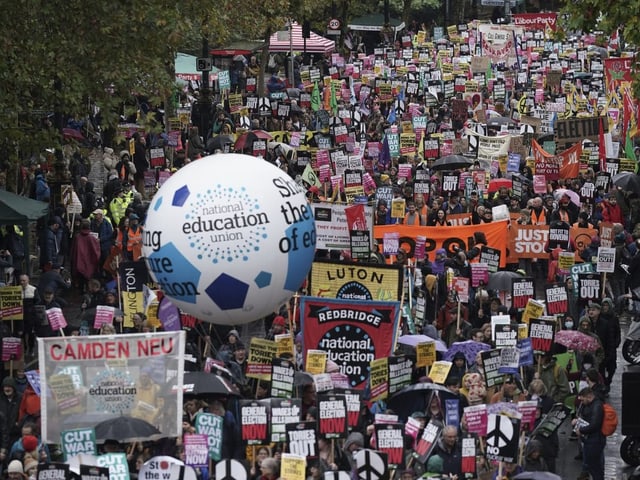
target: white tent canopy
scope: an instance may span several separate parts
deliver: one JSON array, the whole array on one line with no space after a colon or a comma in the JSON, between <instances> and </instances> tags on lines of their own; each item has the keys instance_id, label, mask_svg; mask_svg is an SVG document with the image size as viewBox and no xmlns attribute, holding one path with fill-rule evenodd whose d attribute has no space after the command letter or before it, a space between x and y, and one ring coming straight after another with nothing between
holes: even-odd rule
<instances>
[{"instance_id":1,"label":"white tent canopy","mask_svg":"<svg viewBox=\"0 0 640 480\"><path fill-rule=\"evenodd\" d=\"M305 40L302 36L302 27L296 22L292 22L292 26L290 30L291 39L279 40L277 31L270 37L269 44L269 52L284 52L295 51L297 52L305 50ZM306 52L311 53L328 53L335 50L335 42L319 35L311 31L310 38L306 38Z\"/></svg>"}]
</instances>

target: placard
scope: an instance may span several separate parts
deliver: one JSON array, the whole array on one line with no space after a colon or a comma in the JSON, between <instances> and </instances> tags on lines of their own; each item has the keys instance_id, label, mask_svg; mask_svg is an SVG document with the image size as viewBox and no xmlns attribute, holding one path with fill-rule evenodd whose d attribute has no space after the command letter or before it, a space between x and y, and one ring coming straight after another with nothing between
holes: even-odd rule
<instances>
[{"instance_id":1,"label":"placard","mask_svg":"<svg viewBox=\"0 0 640 480\"><path fill-rule=\"evenodd\" d=\"M603 273L614 273L615 269L615 263L616 249L613 247L598 247L598 257L596 265L596 272Z\"/></svg>"},{"instance_id":2,"label":"placard","mask_svg":"<svg viewBox=\"0 0 640 480\"><path fill-rule=\"evenodd\" d=\"M513 278L511 284L512 308L521 309L525 308L529 299L535 298L535 283L533 278L527 277L522 278Z\"/></svg>"},{"instance_id":3,"label":"placard","mask_svg":"<svg viewBox=\"0 0 640 480\"><path fill-rule=\"evenodd\" d=\"M543 354L551 351L555 332L556 322L550 320L538 319L531 319L529 326L529 337L530 337L534 354Z\"/></svg>"},{"instance_id":4,"label":"placard","mask_svg":"<svg viewBox=\"0 0 640 480\"><path fill-rule=\"evenodd\" d=\"M223 417L211 413L201 412L196 415L195 424L196 433L206 436L209 454L212 460L217 461L221 460L221 454L223 442Z\"/></svg>"},{"instance_id":5,"label":"placard","mask_svg":"<svg viewBox=\"0 0 640 480\"><path fill-rule=\"evenodd\" d=\"M378 424L374 425L375 429L376 449L387 454L389 467L394 468L401 467L404 463L404 438L403 425L398 423L391 424Z\"/></svg>"},{"instance_id":6,"label":"placard","mask_svg":"<svg viewBox=\"0 0 640 480\"><path fill-rule=\"evenodd\" d=\"M185 458L184 460L185 464L195 468L207 468L209 465L209 448L207 435L201 434L186 434L183 436L184 452Z\"/></svg>"},{"instance_id":7,"label":"placard","mask_svg":"<svg viewBox=\"0 0 640 480\"><path fill-rule=\"evenodd\" d=\"M287 440L286 435L286 425L290 423L295 423L301 421L301 398L296 398L290 399L270 398L271 408L270 431L270 442L284 442Z\"/></svg>"},{"instance_id":8,"label":"placard","mask_svg":"<svg viewBox=\"0 0 640 480\"><path fill-rule=\"evenodd\" d=\"M242 440L248 443L246 445L259 445L270 441L268 426L270 413L270 400L240 400L240 413L241 435Z\"/></svg>"},{"instance_id":9,"label":"placard","mask_svg":"<svg viewBox=\"0 0 640 480\"><path fill-rule=\"evenodd\" d=\"M342 438L346 437L348 430L346 403L344 396L340 395L318 395L317 406L318 404L318 434L327 439Z\"/></svg>"},{"instance_id":10,"label":"placard","mask_svg":"<svg viewBox=\"0 0 640 480\"><path fill-rule=\"evenodd\" d=\"M294 388L294 383L295 369L293 363L285 359L279 358L275 358L272 360L271 383L271 397L291 398L293 396Z\"/></svg>"},{"instance_id":11,"label":"placard","mask_svg":"<svg viewBox=\"0 0 640 480\"><path fill-rule=\"evenodd\" d=\"M75 429L65 430L61 432L61 444L62 450L65 460L72 456L81 454L90 455L96 455L98 450L96 445L95 432L93 428L81 428Z\"/></svg>"},{"instance_id":12,"label":"placard","mask_svg":"<svg viewBox=\"0 0 640 480\"><path fill-rule=\"evenodd\" d=\"M270 340L254 337L251 339L245 374L247 377L265 381L270 381L272 359L276 356L278 348L275 342Z\"/></svg>"},{"instance_id":13,"label":"placard","mask_svg":"<svg viewBox=\"0 0 640 480\"><path fill-rule=\"evenodd\" d=\"M316 421L302 421L304 422L290 423L286 425L287 442L288 448L290 453L306 457L317 457L317 438L316 433L318 427Z\"/></svg>"},{"instance_id":14,"label":"placard","mask_svg":"<svg viewBox=\"0 0 640 480\"><path fill-rule=\"evenodd\" d=\"M421 367L430 367L436 360L436 343L432 341L433 342L423 342L416 344L416 366L420 368Z\"/></svg>"},{"instance_id":15,"label":"placard","mask_svg":"<svg viewBox=\"0 0 640 480\"><path fill-rule=\"evenodd\" d=\"M568 293L564 284L558 283L545 286L545 297L547 313L550 315L556 315L568 312Z\"/></svg>"}]
</instances>

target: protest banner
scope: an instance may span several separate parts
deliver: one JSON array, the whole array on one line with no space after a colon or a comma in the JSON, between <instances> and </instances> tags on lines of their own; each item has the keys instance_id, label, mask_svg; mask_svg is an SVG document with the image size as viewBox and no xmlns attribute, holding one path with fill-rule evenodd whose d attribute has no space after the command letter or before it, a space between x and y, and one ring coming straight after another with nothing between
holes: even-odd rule
<instances>
[{"instance_id":1,"label":"protest banner","mask_svg":"<svg viewBox=\"0 0 640 480\"><path fill-rule=\"evenodd\" d=\"M52 330L57 331L61 330L67 327L67 322L64 316L62 309L57 307L53 307L46 310L47 319Z\"/></svg>"},{"instance_id":2,"label":"protest banner","mask_svg":"<svg viewBox=\"0 0 640 480\"><path fill-rule=\"evenodd\" d=\"M258 445L270 442L270 436L268 427L270 415L270 410L271 404L269 400L240 400L240 413L241 435L242 440L247 442L247 445Z\"/></svg>"},{"instance_id":3,"label":"protest banner","mask_svg":"<svg viewBox=\"0 0 640 480\"><path fill-rule=\"evenodd\" d=\"M184 363L185 332L159 332L111 336L63 337L39 338L40 369L42 386L48 388L52 395L42 395L42 434L45 442L54 443L59 441L64 420L73 414L89 415L101 413L105 419L116 418L124 415L137 416L148 407L154 412L151 420L161 433L170 436L178 436L182 430L183 369L178 367ZM160 395L161 387L168 385L172 394ZM59 373L70 368L76 373L72 375ZM83 384L79 386L74 385L74 379Z\"/></svg>"},{"instance_id":4,"label":"protest banner","mask_svg":"<svg viewBox=\"0 0 640 480\"><path fill-rule=\"evenodd\" d=\"M293 396L294 386L294 379L295 369L293 363L285 359L279 358L275 358L272 360L271 381L271 397L291 398Z\"/></svg>"},{"instance_id":5,"label":"protest banner","mask_svg":"<svg viewBox=\"0 0 640 480\"><path fill-rule=\"evenodd\" d=\"M246 377L252 378L265 381L270 381L271 367L271 363L277 352L277 344L273 341L256 337L251 337L249 352L245 373Z\"/></svg>"},{"instance_id":6,"label":"protest banner","mask_svg":"<svg viewBox=\"0 0 640 480\"><path fill-rule=\"evenodd\" d=\"M451 255L455 254L454 247L467 251L473 246L473 234L477 231L484 232L488 243L491 247L500 251L501 268L506 266L507 241L507 220L476 225L469 225L445 227L410 226L401 224L387 225L374 225L374 237L382 244L385 233L395 233L399 235L400 241L400 246L407 249L408 256L413 256L417 237L422 236L426 238L425 252L433 259L436 249L443 248Z\"/></svg>"},{"instance_id":7,"label":"protest banner","mask_svg":"<svg viewBox=\"0 0 640 480\"><path fill-rule=\"evenodd\" d=\"M358 426L359 423L362 406L363 391L359 390L335 388L335 393L339 395L344 395L346 404L348 424L350 430Z\"/></svg>"},{"instance_id":8,"label":"protest banner","mask_svg":"<svg viewBox=\"0 0 640 480\"><path fill-rule=\"evenodd\" d=\"M185 434L183 437L184 453L185 457L184 460L185 464L195 468L207 468L209 465L209 457L210 453L207 435L203 434Z\"/></svg>"},{"instance_id":9,"label":"protest banner","mask_svg":"<svg viewBox=\"0 0 640 480\"><path fill-rule=\"evenodd\" d=\"M121 284L122 300L122 308L124 315L123 327L134 327L133 318L136 313L144 311L144 286L148 280L148 271L145 262L125 262L119 265L119 276Z\"/></svg>"},{"instance_id":10,"label":"protest banner","mask_svg":"<svg viewBox=\"0 0 640 480\"><path fill-rule=\"evenodd\" d=\"M549 254L544 250L548 240L549 229L548 225L521 225L513 222L510 226L508 235L509 263L517 263L519 258L546 258Z\"/></svg>"},{"instance_id":11,"label":"protest banner","mask_svg":"<svg viewBox=\"0 0 640 480\"><path fill-rule=\"evenodd\" d=\"M111 306L103 305L97 305L96 308L93 327L98 330L105 324L112 325L115 312L115 307Z\"/></svg>"},{"instance_id":12,"label":"protest banner","mask_svg":"<svg viewBox=\"0 0 640 480\"><path fill-rule=\"evenodd\" d=\"M286 442L286 424L299 422L301 414L301 398L288 399L272 398L270 400L271 407L270 432L270 442Z\"/></svg>"},{"instance_id":13,"label":"protest banner","mask_svg":"<svg viewBox=\"0 0 640 480\"><path fill-rule=\"evenodd\" d=\"M326 369L326 365L328 356L328 352L321 350L309 349L311 350L307 350L306 355L305 371L313 375L316 375L324 373Z\"/></svg>"},{"instance_id":14,"label":"protest banner","mask_svg":"<svg viewBox=\"0 0 640 480\"><path fill-rule=\"evenodd\" d=\"M498 461L511 462L517 462L518 456L518 444L520 436L520 420L506 415L488 414L488 421L486 439L487 447L486 445L487 458Z\"/></svg>"},{"instance_id":15,"label":"protest banner","mask_svg":"<svg viewBox=\"0 0 640 480\"><path fill-rule=\"evenodd\" d=\"M596 267L596 272L601 273L614 273L615 269L615 265L616 249L613 247L598 247L598 257Z\"/></svg>"},{"instance_id":16,"label":"protest banner","mask_svg":"<svg viewBox=\"0 0 640 480\"><path fill-rule=\"evenodd\" d=\"M1 360L7 362L5 361L17 360L22 358L22 339L18 337L3 337L2 340L2 349Z\"/></svg>"},{"instance_id":17,"label":"protest banner","mask_svg":"<svg viewBox=\"0 0 640 480\"><path fill-rule=\"evenodd\" d=\"M501 252L497 249L489 247L483 245L481 248L480 257L480 263L487 265L489 273L493 273L497 272L500 266L500 258Z\"/></svg>"},{"instance_id":18,"label":"protest banner","mask_svg":"<svg viewBox=\"0 0 640 480\"><path fill-rule=\"evenodd\" d=\"M224 440L223 435L223 426L224 418L220 416L210 413L201 412L196 415L195 422L195 428L197 434L205 435L207 440L208 450L210 458L215 461L219 461L221 458L222 445Z\"/></svg>"},{"instance_id":19,"label":"protest banner","mask_svg":"<svg viewBox=\"0 0 640 480\"><path fill-rule=\"evenodd\" d=\"M345 250L350 249L350 234L345 211L348 205L325 202L315 202L311 204L313 212L316 228L316 248L328 249ZM369 206L364 206L365 216L367 223L367 230L371 231L373 224L373 207Z\"/></svg>"},{"instance_id":20,"label":"protest banner","mask_svg":"<svg viewBox=\"0 0 640 480\"><path fill-rule=\"evenodd\" d=\"M387 454L388 462L389 467L393 469L401 467L404 463L404 438L403 425L398 423L391 424L374 424L375 431L376 447L377 450Z\"/></svg>"},{"instance_id":21,"label":"protest banner","mask_svg":"<svg viewBox=\"0 0 640 480\"><path fill-rule=\"evenodd\" d=\"M420 368L421 367L430 367L436 360L436 346L435 342L421 342L416 345L416 366Z\"/></svg>"},{"instance_id":22,"label":"protest banner","mask_svg":"<svg viewBox=\"0 0 640 480\"><path fill-rule=\"evenodd\" d=\"M198 480L195 471L191 466L185 466L181 460L170 456L161 455L152 457L141 466L138 472L138 479L154 479L177 480Z\"/></svg>"},{"instance_id":23,"label":"protest banner","mask_svg":"<svg viewBox=\"0 0 640 480\"><path fill-rule=\"evenodd\" d=\"M496 348L515 347L517 343L518 332L516 328L510 324L499 324L495 326L494 338L494 343Z\"/></svg>"},{"instance_id":24,"label":"protest banner","mask_svg":"<svg viewBox=\"0 0 640 480\"><path fill-rule=\"evenodd\" d=\"M537 414L538 402L537 400L531 400L527 401L518 401L518 410L521 415L521 426L528 431L532 430L535 424Z\"/></svg>"},{"instance_id":25,"label":"protest banner","mask_svg":"<svg viewBox=\"0 0 640 480\"><path fill-rule=\"evenodd\" d=\"M0 317L3 320L21 320L23 317L23 309L22 286L5 286L0 288Z\"/></svg>"},{"instance_id":26,"label":"protest banner","mask_svg":"<svg viewBox=\"0 0 640 480\"><path fill-rule=\"evenodd\" d=\"M109 471L109 480L127 480L130 478L127 458L126 453L106 453L98 456L96 462L98 467L106 467Z\"/></svg>"},{"instance_id":27,"label":"protest banner","mask_svg":"<svg viewBox=\"0 0 640 480\"><path fill-rule=\"evenodd\" d=\"M318 404L318 434L327 439L338 438L345 438L348 433L348 422L345 396L340 395L318 395L317 406Z\"/></svg>"},{"instance_id":28,"label":"protest banner","mask_svg":"<svg viewBox=\"0 0 640 480\"><path fill-rule=\"evenodd\" d=\"M519 367L526 366L534 364L533 350L531 340L530 338L518 339L517 346L519 357Z\"/></svg>"},{"instance_id":29,"label":"protest banner","mask_svg":"<svg viewBox=\"0 0 640 480\"><path fill-rule=\"evenodd\" d=\"M517 347L504 347L500 349L500 365L498 371L501 375L508 374L514 374L518 373L519 364L519 360L520 356Z\"/></svg>"},{"instance_id":30,"label":"protest banner","mask_svg":"<svg viewBox=\"0 0 640 480\"><path fill-rule=\"evenodd\" d=\"M280 356L284 354L290 354L294 352L294 348L293 335L289 333L279 334L274 335L274 341L276 342L277 350L277 356Z\"/></svg>"},{"instance_id":31,"label":"protest banner","mask_svg":"<svg viewBox=\"0 0 640 480\"><path fill-rule=\"evenodd\" d=\"M309 290L315 297L325 297L349 300L385 300L397 301L401 299L402 289L403 271L401 267L396 265L369 265L361 263L343 262L313 261L309 277Z\"/></svg>"},{"instance_id":32,"label":"protest banner","mask_svg":"<svg viewBox=\"0 0 640 480\"><path fill-rule=\"evenodd\" d=\"M525 308L529 299L535 299L535 286L534 279L529 277L525 277L523 278L513 278L511 281L512 308L521 309Z\"/></svg>"},{"instance_id":33,"label":"protest banner","mask_svg":"<svg viewBox=\"0 0 640 480\"><path fill-rule=\"evenodd\" d=\"M592 273L586 273L584 274L579 274L578 282L579 294L579 300L580 306L584 307L591 301L599 302L602 288L600 274Z\"/></svg>"},{"instance_id":34,"label":"protest banner","mask_svg":"<svg viewBox=\"0 0 640 480\"><path fill-rule=\"evenodd\" d=\"M306 480L306 458L303 456L290 453L283 453L281 457L280 476L283 480Z\"/></svg>"},{"instance_id":35,"label":"protest banner","mask_svg":"<svg viewBox=\"0 0 640 480\"><path fill-rule=\"evenodd\" d=\"M388 371L389 369L388 378L389 384L388 393L390 397L405 387L411 384L413 367L413 361L409 358L405 356L396 356L388 358Z\"/></svg>"},{"instance_id":36,"label":"protest banner","mask_svg":"<svg viewBox=\"0 0 640 480\"><path fill-rule=\"evenodd\" d=\"M452 362L440 360L433 363L430 370L429 375L433 382L439 384L444 384L452 366Z\"/></svg>"},{"instance_id":37,"label":"protest banner","mask_svg":"<svg viewBox=\"0 0 640 480\"><path fill-rule=\"evenodd\" d=\"M79 480L109 480L109 469L107 468L95 466L81 464L79 470Z\"/></svg>"},{"instance_id":38,"label":"protest banner","mask_svg":"<svg viewBox=\"0 0 640 480\"><path fill-rule=\"evenodd\" d=\"M463 414L467 425L467 429L469 433L474 433L480 436L486 436L488 416L486 404L480 404L478 405L468 406L464 408Z\"/></svg>"},{"instance_id":39,"label":"protest banner","mask_svg":"<svg viewBox=\"0 0 640 480\"><path fill-rule=\"evenodd\" d=\"M374 359L370 362L369 381L370 398L374 401L387 398L389 389L389 379L388 358Z\"/></svg>"},{"instance_id":40,"label":"protest banner","mask_svg":"<svg viewBox=\"0 0 640 480\"><path fill-rule=\"evenodd\" d=\"M440 436L442 425L438 422L437 424L431 419L425 427L421 436L415 446L413 456L421 463L425 463L431 454Z\"/></svg>"},{"instance_id":41,"label":"protest banner","mask_svg":"<svg viewBox=\"0 0 640 480\"><path fill-rule=\"evenodd\" d=\"M75 429L65 430L61 432L61 446L65 461L72 456L81 454L96 455L98 450L96 445L95 432L93 428L81 428Z\"/></svg>"},{"instance_id":42,"label":"protest banner","mask_svg":"<svg viewBox=\"0 0 640 480\"><path fill-rule=\"evenodd\" d=\"M564 421L569 417L571 412L570 408L560 403L556 403L549 412L545 415L540 423L536 427L530 436L538 435L538 434L545 438L549 438L553 433L558 430Z\"/></svg>"},{"instance_id":43,"label":"protest banner","mask_svg":"<svg viewBox=\"0 0 640 480\"><path fill-rule=\"evenodd\" d=\"M316 433L318 425L316 421L304 421L300 422L286 424L287 444L290 453L306 457L317 457L317 438Z\"/></svg>"},{"instance_id":44,"label":"protest banner","mask_svg":"<svg viewBox=\"0 0 640 480\"><path fill-rule=\"evenodd\" d=\"M475 439L471 437L462 438L461 445L461 472L466 475L467 474L474 478L476 469L476 458L477 452Z\"/></svg>"},{"instance_id":45,"label":"protest banner","mask_svg":"<svg viewBox=\"0 0 640 480\"><path fill-rule=\"evenodd\" d=\"M545 286L545 297L547 313L550 315L555 315L568 312L568 294L564 284L556 283Z\"/></svg>"},{"instance_id":46,"label":"protest banner","mask_svg":"<svg viewBox=\"0 0 640 480\"><path fill-rule=\"evenodd\" d=\"M529 326L529 336L531 340L533 352L535 354L543 354L547 352L550 352L553 344L556 322L542 319L531 319Z\"/></svg>"},{"instance_id":47,"label":"protest banner","mask_svg":"<svg viewBox=\"0 0 640 480\"><path fill-rule=\"evenodd\" d=\"M499 372L500 362L500 349L493 349L481 352L483 370L487 388L490 388L502 383L503 379Z\"/></svg>"},{"instance_id":48,"label":"protest banner","mask_svg":"<svg viewBox=\"0 0 640 480\"><path fill-rule=\"evenodd\" d=\"M313 349L327 351L330 359L340 367L340 371L348 376L352 388L364 388L367 381L367 370L373 359L389 357L395 346L400 311L398 302L365 301L302 297L300 301L304 350Z\"/></svg>"},{"instance_id":49,"label":"protest banner","mask_svg":"<svg viewBox=\"0 0 640 480\"><path fill-rule=\"evenodd\" d=\"M543 315L545 306L544 304L532 298L529 298L526 306L522 315L522 322L528 325L530 318L537 318Z\"/></svg>"},{"instance_id":50,"label":"protest banner","mask_svg":"<svg viewBox=\"0 0 640 480\"><path fill-rule=\"evenodd\" d=\"M67 480L71 478L70 469L69 465L62 463L39 463L38 466L36 480Z\"/></svg>"}]
</instances>

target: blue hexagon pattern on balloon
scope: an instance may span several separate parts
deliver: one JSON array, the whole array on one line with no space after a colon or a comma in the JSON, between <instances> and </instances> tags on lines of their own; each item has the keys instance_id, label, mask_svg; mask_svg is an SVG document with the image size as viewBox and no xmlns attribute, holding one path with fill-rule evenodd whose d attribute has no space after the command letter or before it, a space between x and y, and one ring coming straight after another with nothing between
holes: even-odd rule
<instances>
[{"instance_id":1,"label":"blue hexagon pattern on balloon","mask_svg":"<svg viewBox=\"0 0 640 480\"><path fill-rule=\"evenodd\" d=\"M188 198L190 194L190 192L187 185L184 186L176 190L173 197L172 204L174 206L178 206L182 207Z\"/></svg>"},{"instance_id":2,"label":"blue hexagon pattern on balloon","mask_svg":"<svg viewBox=\"0 0 640 480\"><path fill-rule=\"evenodd\" d=\"M254 281L258 288L263 288L268 287L271 283L272 278L272 274L268 272L264 271L262 271L255 277Z\"/></svg>"},{"instance_id":3,"label":"blue hexagon pattern on balloon","mask_svg":"<svg viewBox=\"0 0 640 480\"><path fill-rule=\"evenodd\" d=\"M287 228L286 232L286 236L290 239L297 237L297 249L291 248L288 253L288 260L287 273L283 288L290 291L296 291L301 285L307 275L315 253L315 245L303 246L305 233L311 235L315 238L315 224L312 216L311 218L295 223Z\"/></svg>"},{"instance_id":4,"label":"blue hexagon pattern on balloon","mask_svg":"<svg viewBox=\"0 0 640 480\"><path fill-rule=\"evenodd\" d=\"M160 287L168 296L187 303L195 304L197 297L197 287L200 280L201 272L186 258L179 251L172 242L170 242L151 254L147 260L147 264ZM171 276L167 277L164 270L171 267ZM171 263L167 266L167 258Z\"/></svg>"},{"instance_id":5,"label":"blue hexagon pattern on balloon","mask_svg":"<svg viewBox=\"0 0 640 480\"><path fill-rule=\"evenodd\" d=\"M243 308L249 288L249 285L236 278L225 273L222 273L204 290L210 298L222 311Z\"/></svg>"}]
</instances>

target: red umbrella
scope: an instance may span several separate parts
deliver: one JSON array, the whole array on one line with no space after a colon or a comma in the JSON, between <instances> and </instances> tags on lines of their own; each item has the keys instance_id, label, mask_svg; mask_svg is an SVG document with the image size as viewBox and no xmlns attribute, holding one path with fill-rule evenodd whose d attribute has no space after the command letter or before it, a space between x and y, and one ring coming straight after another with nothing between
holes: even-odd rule
<instances>
[{"instance_id":1,"label":"red umbrella","mask_svg":"<svg viewBox=\"0 0 640 480\"><path fill-rule=\"evenodd\" d=\"M501 178L497 178L499 179L494 179L489 182L488 190L489 194L497 191L502 187L507 187L505 188L511 189L512 187L512 181L511 179Z\"/></svg>"},{"instance_id":2,"label":"red umbrella","mask_svg":"<svg viewBox=\"0 0 640 480\"><path fill-rule=\"evenodd\" d=\"M244 133L239 136L235 143L235 148L234 146L236 152L241 152L252 148L253 143L257 140L264 140L267 142L273 138L268 132L261 130L253 130Z\"/></svg>"}]
</instances>

